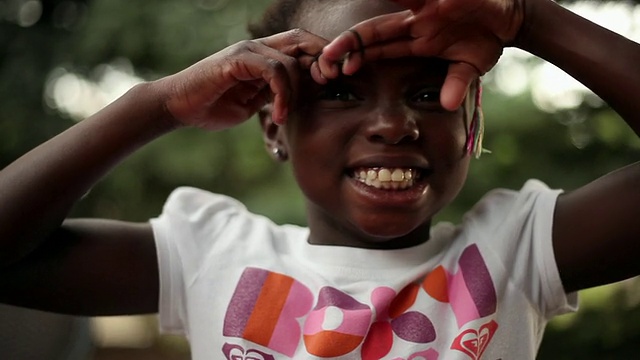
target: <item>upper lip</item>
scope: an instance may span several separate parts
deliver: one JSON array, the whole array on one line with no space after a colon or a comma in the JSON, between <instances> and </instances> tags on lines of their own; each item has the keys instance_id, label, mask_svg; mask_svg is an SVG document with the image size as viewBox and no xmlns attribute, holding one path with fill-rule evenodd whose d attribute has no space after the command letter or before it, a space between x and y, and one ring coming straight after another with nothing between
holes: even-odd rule
<instances>
[{"instance_id":1,"label":"upper lip","mask_svg":"<svg viewBox=\"0 0 640 360\"><path fill-rule=\"evenodd\" d=\"M374 155L369 155L358 158L348 164L348 168L372 168L376 167L397 168L405 168L426 169L430 168L429 162L424 158L420 156L414 155L399 154L395 155L391 154L378 154Z\"/></svg>"}]
</instances>

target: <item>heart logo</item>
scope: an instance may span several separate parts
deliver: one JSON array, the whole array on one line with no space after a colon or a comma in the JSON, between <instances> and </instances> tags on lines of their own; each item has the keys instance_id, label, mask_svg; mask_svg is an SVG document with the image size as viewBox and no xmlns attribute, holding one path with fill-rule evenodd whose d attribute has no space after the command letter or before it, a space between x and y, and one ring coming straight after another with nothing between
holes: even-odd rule
<instances>
[{"instance_id":1,"label":"heart logo","mask_svg":"<svg viewBox=\"0 0 640 360\"><path fill-rule=\"evenodd\" d=\"M275 358L271 355L258 350L253 349L245 350L242 346L226 343L223 346L222 350L227 360L275 360Z\"/></svg>"},{"instance_id":2,"label":"heart logo","mask_svg":"<svg viewBox=\"0 0 640 360\"><path fill-rule=\"evenodd\" d=\"M452 349L460 351L464 353L474 360L479 360L493 337L499 325L493 320L488 323L481 326L479 330L473 329L468 329L461 333L455 338L451 348Z\"/></svg>"}]
</instances>

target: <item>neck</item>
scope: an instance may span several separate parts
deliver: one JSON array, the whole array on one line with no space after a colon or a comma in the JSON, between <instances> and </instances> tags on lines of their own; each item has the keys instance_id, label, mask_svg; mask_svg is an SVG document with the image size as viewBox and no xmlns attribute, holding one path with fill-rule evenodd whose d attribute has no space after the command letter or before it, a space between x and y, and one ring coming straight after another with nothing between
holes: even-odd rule
<instances>
[{"instance_id":1,"label":"neck","mask_svg":"<svg viewBox=\"0 0 640 360\"><path fill-rule=\"evenodd\" d=\"M322 245L341 246L370 249L389 250L407 248L419 245L429 240L430 234L431 221L427 221L407 234L383 237L365 233L356 227L339 223L329 214L324 213L323 216L313 216L314 212L319 210L313 205L307 205L308 211L308 223L310 230L308 242L315 245Z\"/></svg>"}]
</instances>

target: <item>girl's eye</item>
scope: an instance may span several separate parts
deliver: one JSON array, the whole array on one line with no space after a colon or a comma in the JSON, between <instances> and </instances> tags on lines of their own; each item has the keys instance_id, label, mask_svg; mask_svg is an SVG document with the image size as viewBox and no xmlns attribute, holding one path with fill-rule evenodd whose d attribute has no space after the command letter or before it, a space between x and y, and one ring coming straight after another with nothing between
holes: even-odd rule
<instances>
[{"instance_id":1,"label":"girl's eye","mask_svg":"<svg viewBox=\"0 0 640 360\"><path fill-rule=\"evenodd\" d=\"M423 88L418 91L411 96L411 101L416 103L431 104L435 104L440 105L440 90L431 88Z\"/></svg>"},{"instance_id":2,"label":"girl's eye","mask_svg":"<svg viewBox=\"0 0 640 360\"><path fill-rule=\"evenodd\" d=\"M327 85L321 90L317 96L318 100L332 101L349 102L356 101L360 100L347 86L334 84L336 85Z\"/></svg>"}]
</instances>

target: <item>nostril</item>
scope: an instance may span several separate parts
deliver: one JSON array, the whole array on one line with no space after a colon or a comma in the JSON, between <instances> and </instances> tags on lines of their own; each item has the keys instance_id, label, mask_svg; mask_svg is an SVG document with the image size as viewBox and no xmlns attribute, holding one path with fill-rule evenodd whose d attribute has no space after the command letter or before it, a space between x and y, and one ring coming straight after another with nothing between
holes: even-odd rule
<instances>
[{"instance_id":1,"label":"nostril","mask_svg":"<svg viewBox=\"0 0 640 360\"><path fill-rule=\"evenodd\" d=\"M372 142L385 142L385 141L384 137L380 135L374 134L369 137Z\"/></svg>"},{"instance_id":2,"label":"nostril","mask_svg":"<svg viewBox=\"0 0 640 360\"><path fill-rule=\"evenodd\" d=\"M371 134L368 137L371 142L379 143L392 144L398 144L410 142L418 140L419 135L419 131L416 129L397 129L389 128L384 131L378 131Z\"/></svg>"},{"instance_id":3,"label":"nostril","mask_svg":"<svg viewBox=\"0 0 640 360\"><path fill-rule=\"evenodd\" d=\"M403 107L388 108L380 109L377 115L370 118L365 124L364 130L369 141L388 144L396 144L416 141L420 135L417 119L413 118L411 114L407 113Z\"/></svg>"},{"instance_id":4,"label":"nostril","mask_svg":"<svg viewBox=\"0 0 640 360\"><path fill-rule=\"evenodd\" d=\"M414 141L418 139L420 134L418 129L417 126L416 126L408 130L406 137L405 135L405 137L404 141Z\"/></svg>"}]
</instances>

